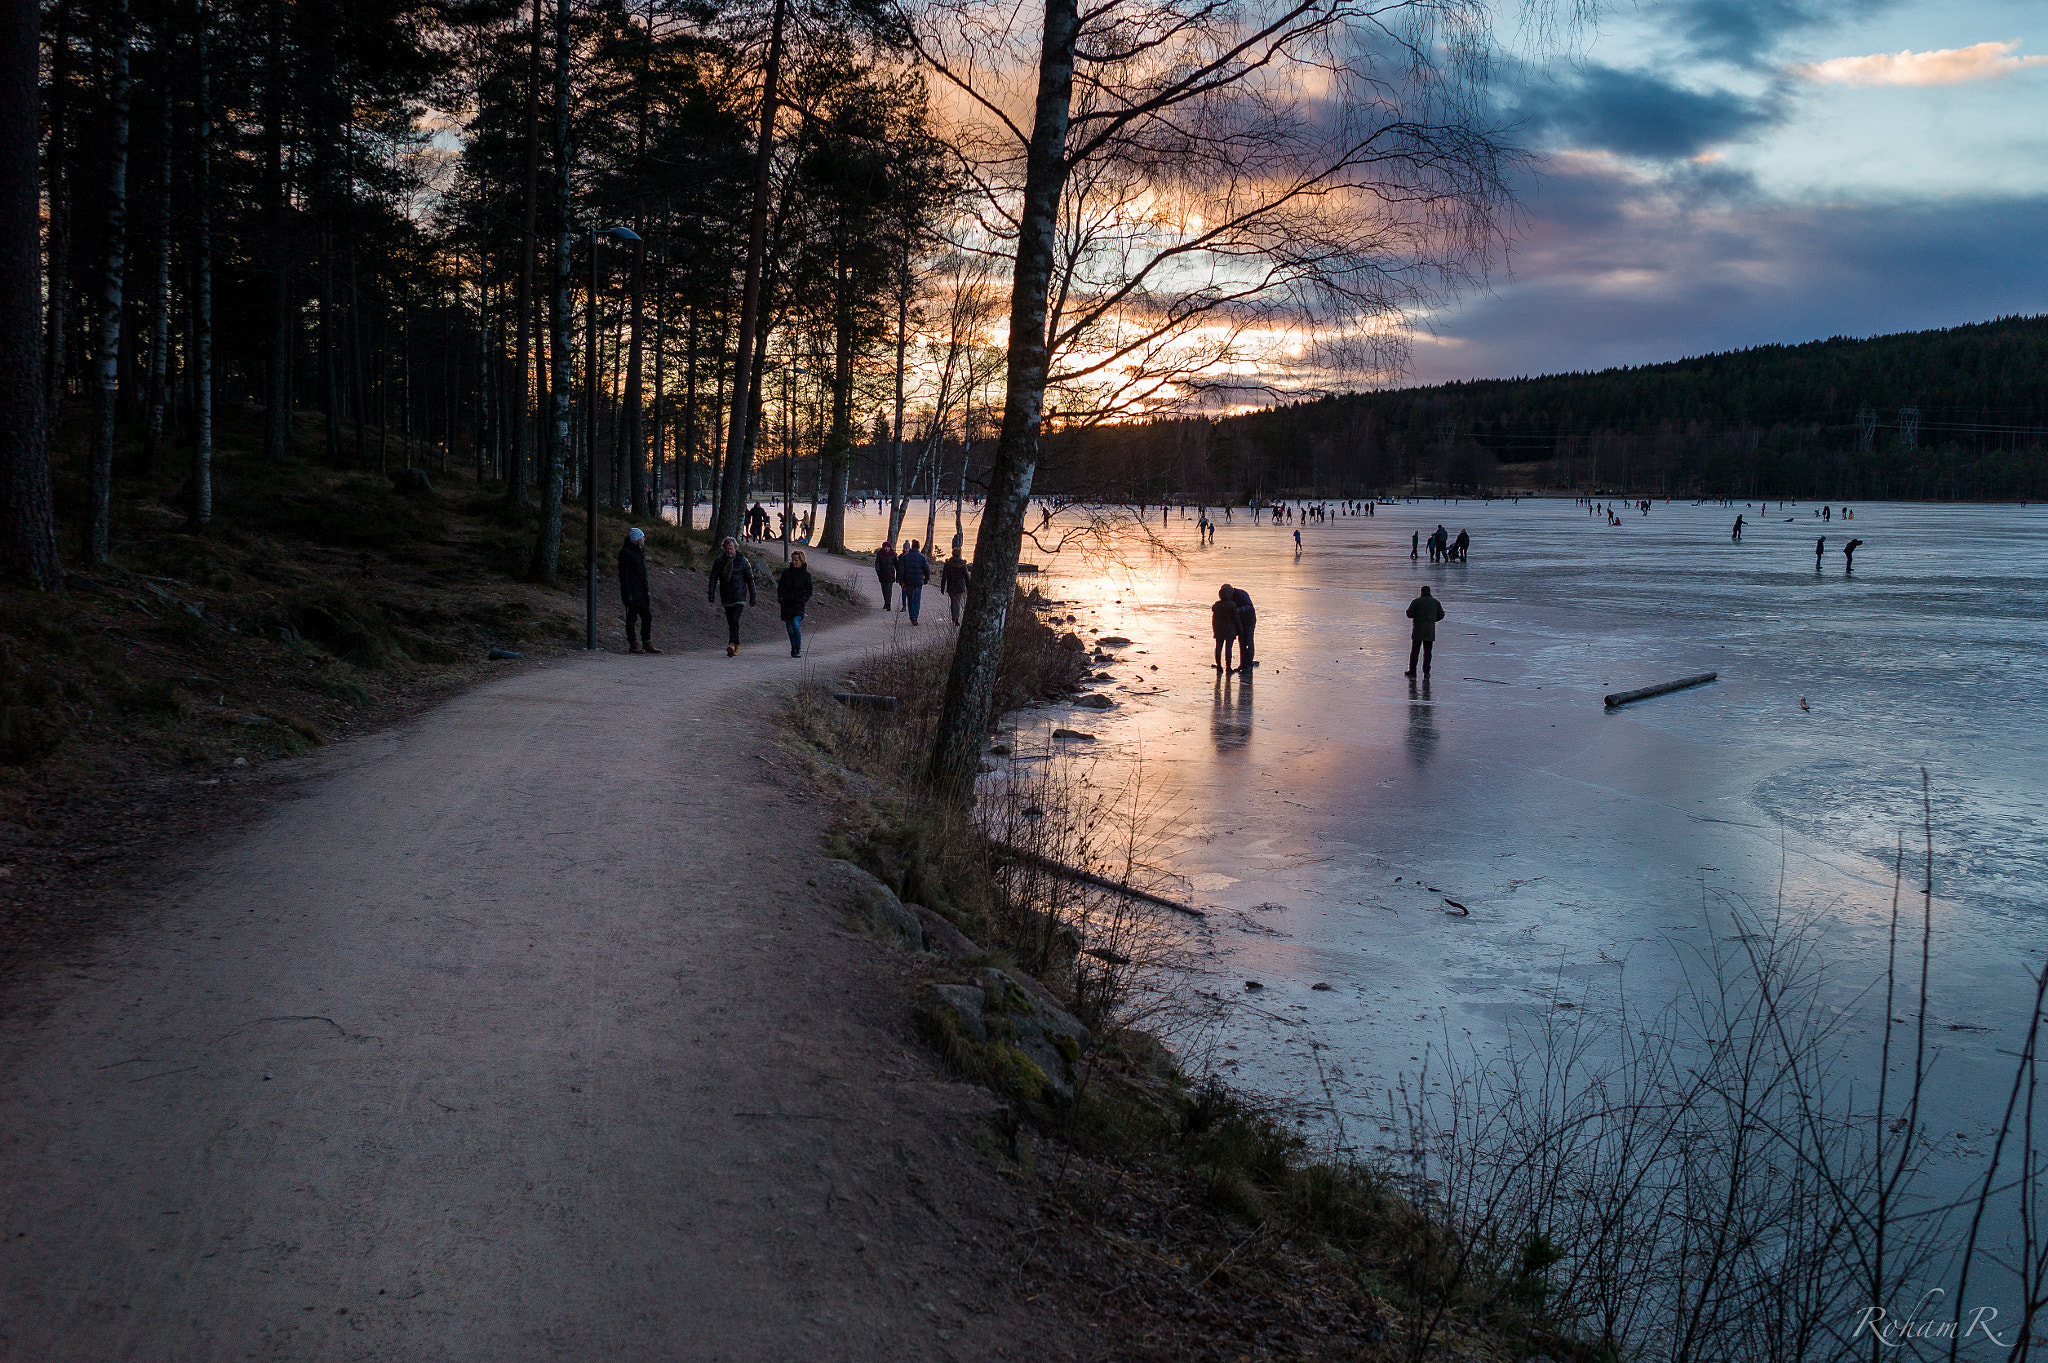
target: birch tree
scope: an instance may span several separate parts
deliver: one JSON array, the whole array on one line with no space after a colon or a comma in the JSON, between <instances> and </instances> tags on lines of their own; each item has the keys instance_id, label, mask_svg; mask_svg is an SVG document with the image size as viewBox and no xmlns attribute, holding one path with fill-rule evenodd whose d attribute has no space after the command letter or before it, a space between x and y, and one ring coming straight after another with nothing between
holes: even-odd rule
<instances>
[{"instance_id":1,"label":"birch tree","mask_svg":"<svg viewBox=\"0 0 2048 1363\"><path fill-rule=\"evenodd\" d=\"M1485 85L1491 48L1487 9L1472 0L1047 0L1038 16L976 0L928 0L913 15L918 52L967 112L956 141L962 167L980 187L980 229L1011 270L1003 414L975 553L976 571L927 770L935 786L967 799L988 720L1027 506L1045 425L1182 401L1256 363L1258 348L1298 350L1328 369L1357 371L1396 348L1403 309L1443 297L1479 276L1502 231L1506 171L1516 155L1489 115Z\"/></svg>"}]
</instances>

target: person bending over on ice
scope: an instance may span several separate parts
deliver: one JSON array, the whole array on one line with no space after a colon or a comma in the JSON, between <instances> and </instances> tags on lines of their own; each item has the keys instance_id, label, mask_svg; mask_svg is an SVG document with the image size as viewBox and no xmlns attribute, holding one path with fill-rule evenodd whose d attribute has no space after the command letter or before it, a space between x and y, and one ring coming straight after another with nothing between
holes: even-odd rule
<instances>
[{"instance_id":1,"label":"person bending over on ice","mask_svg":"<svg viewBox=\"0 0 2048 1363\"><path fill-rule=\"evenodd\" d=\"M1220 588L1218 600L1212 604L1212 630L1215 641L1215 670L1226 673L1232 670L1232 654L1238 635L1237 607L1230 588L1227 584Z\"/></svg>"},{"instance_id":2,"label":"person bending over on ice","mask_svg":"<svg viewBox=\"0 0 2048 1363\"><path fill-rule=\"evenodd\" d=\"M792 657L801 657L803 615L808 601L814 593L814 585L807 567L806 555L800 551L793 553L790 563L777 582L777 593L780 616L788 632Z\"/></svg>"},{"instance_id":3,"label":"person bending over on ice","mask_svg":"<svg viewBox=\"0 0 2048 1363\"><path fill-rule=\"evenodd\" d=\"M1239 671L1246 672L1257 665L1254 655L1254 637L1257 620L1256 610L1248 593L1224 583L1224 589L1237 607L1237 636L1239 643Z\"/></svg>"},{"instance_id":4,"label":"person bending over on ice","mask_svg":"<svg viewBox=\"0 0 2048 1363\"><path fill-rule=\"evenodd\" d=\"M707 600L715 600L722 606L728 621L727 657L736 656L739 650L740 619L744 608L756 600L755 584L750 564L732 537L726 537L722 544L721 553L708 570Z\"/></svg>"},{"instance_id":5,"label":"person bending over on ice","mask_svg":"<svg viewBox=\"0 0 2048 1363\"><path fill-rule=\"evenodd\" d=\"M660 652L652 643L649 585L644 549L644 532L637 526L628 530L618 557L618 575L630 654L656 654ZM635 638L635 619L639 621L639 638Z\"/></svg>"},{"instance_id":6,"label":"person bending over on ice","mask_svg":"<svg viewBox=\"0 0 2048 1363\"><path fill-rule=\"evenodd\" d=\"M1413 622L1411 634L1411 650L1408 669L1405 675L1411 678L1415 676L1418 655L1421 659L1423 675L1428 675L1432 666L1436 624L1446 616L1439 601L1434 598L1429 587L1425 585L1420 590L1420 594L1407 609L1406 614Z\"/></svg>"}]
</instances>

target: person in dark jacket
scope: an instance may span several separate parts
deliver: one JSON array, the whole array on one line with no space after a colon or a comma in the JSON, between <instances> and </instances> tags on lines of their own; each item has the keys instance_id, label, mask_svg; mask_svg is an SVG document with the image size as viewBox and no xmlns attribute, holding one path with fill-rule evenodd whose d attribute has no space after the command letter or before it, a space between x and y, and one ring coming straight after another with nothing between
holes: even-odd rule
<instances>
[{"instance_id":1,"label":"person in dark jacket","mask_svg":"<svg viewBox=\"0 0 2048 1363\"><path fill-rule=\"evenodd\" d=\"M1423 675L1428 676L1432 663L1436 624L1446 616L1439 601L1434 598L1429 587L1425 585L1420 590L1420 594L1407 609L1406 614L1413 622L1411 634L1411 650L1407 676L1414 678L1418 654L1421 658Z\"/></svg>"},{"instance_id":2,"label":"person in dark jacket","mask_svg":"<svg viewBox=\"0 0 2048 1363\"><path fill-rule=\"evenodd\" d=\"M964 598L971 583L971 569L955 545L954 554L941 565L940 583L942 591L948 597L952 624L960 625Z\"/></svg>"},{"instance_id":3,"label":"person in dark jacket","mask_svg":"<svg viewBox=\"0 0 2048 1363\"><path fill-rule=\"evenodd\" d=\"M1853 571L1853 557L1856 549L1864 543L1860 538L1853 538L1846 543L1844 550L1846 571Z\"/></svg>"},{"instance_id":4,"label":"person in dark jacket","mask_svg":"<svg viewBox=\"0 0 2048 1363\"><path fill-rule=\"evenodd\" d=\"M1467 561L1469 551L1470 539L1468 532L1461 529L1454 542L1452 558L1461 563Z\"/></svg>"},{"instance_id":5,"label":"person in dark jacket","mask_svg":"<svg viewBox=\"0 0 2048 1363\"><path fill-rule=\"evenodd\" d=\"M1826 541L1826 536L1819 536L1816 542L1816 554L1815 567L1817 572L1821 570Z\"/></svg>"},{"instance_id":6,"label":"person in dark jacket","mask_svg":"<svg viewBox=\"0 0 2048 1363\"><path fill-rule=\"evenodd\" d=\"M920 550L919 542L912 539L907 550L898 557L897 574L902 591L903 604L908 613L910 622L914 627L919 621L922 587L929 581L931 574L929 562Z\"/></svg>"},{"instance_id":7,"label":"person in dark jacket","mask_svg":"<svg viewBox=\"0 0 2048 1363\"><path fill-rule=\"evenodd\" d=\"M898 557L892 542L885 541L875 553L874 568L880 584L884 612L891 611L891 590L897 578Z\"/></svg>"},{"instance_id":8,"label":"person in dark jacket","mask_svg":"<svg viewBox=\"0 0 2048 1363\"><path fill-rule=\"evenodd\" d=\"M780 616L788 632L792 657L800 657L802 644L802 622L807 603L814 593L814 585L807 567L806 555L799 551L792 554L790 563L778 580L777 593Z\"/></svg>"},{"instance_id":9,"label":"person in dark jacket","mask_svg":"<svg viewBox=\"0 0 2048 1363\"><path fill-rule=\"evenodd\" d=\"M728 657L736 656L739 650L739 632L741 615L745 607L756 602L756 590L751 565L732 538L726 536L721 547L721 553L708 570L707 599L717 601L724 609L728 622L729 641L727 647Z\"/></svg>"},{"instance_id":10,"label":"person in dark jacket","mask_svg":"<svg viewBox=\"0 0 2048 1363\"><path fill-rule=\"evenodd\" d=\"M1215 641L1215 670L1231 672L1231 654L1238 636L1237 606L1230 587L1226 583L1219 591L1219 597L1212 605L1212 631Z\"/></svg>"},{"instance_id":11,"label":"person in dark jacket","mask_svg":"<svg viewBox=\"0 0 2048 1363\"><path fill-rule=\"evenodd\" d=\"M618 556L618 575L622 601L626 615L626 629L630 654L659 654L651 641L651 621L649 587L644 549L644 532L636 526L629 529ZM638 640L634 632L636 617L640 626Z\"/></svg>"},{"instance_id":12,"label":"person in dark jacket","mask_svg":"<svg viewBox=\"0 0 2048 1363\"><path fill-rule=\"evenodd\" d=\"M1257 619L1256 611L1249 594L1225 583L1223 588L1237 609L1237 628L1236 635L1239 642L1239 671L1248 671L1257 664L1254 655L1254 636Z\"/></svg>"}]
</instances>

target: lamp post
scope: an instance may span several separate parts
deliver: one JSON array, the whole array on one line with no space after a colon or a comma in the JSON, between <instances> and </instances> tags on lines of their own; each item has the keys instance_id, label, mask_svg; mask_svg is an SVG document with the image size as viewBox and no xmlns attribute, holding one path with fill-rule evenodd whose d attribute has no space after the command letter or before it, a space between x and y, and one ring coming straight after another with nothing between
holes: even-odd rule
<instances>
[{"instance_id":1,"label":"lamp post","mask_svg":"<svg viewBox=\"0 0 2048 1363\"><path fill-rule=\"evenodd\" d=\"M586 324L586 392L585 415L586 457L586 565L587 569L586 618L586 650L597 649L597 461L596 430L596 374L598 358L597 323L598 288L597 245L600 235L628 243L640 241L638 235L623 226L614 226L601 231L593 225L590 231L589 252L589 288Z\"/></svg>"}]
</instances>

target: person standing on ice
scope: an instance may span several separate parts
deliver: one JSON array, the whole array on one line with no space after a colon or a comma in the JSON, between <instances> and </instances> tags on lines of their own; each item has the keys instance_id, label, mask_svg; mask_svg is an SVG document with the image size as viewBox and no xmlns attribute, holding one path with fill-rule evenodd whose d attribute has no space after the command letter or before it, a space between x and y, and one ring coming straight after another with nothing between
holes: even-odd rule
<instances>
[{"instance_id":1,"label":"person standing on ice","mask_svg":"<svg viewBox=\"0 0 2048 1363\"><path fill-rule=\"evenodd\" d=\"M1815 563L1816 571L1820 571L1822 567L1822 560L1826 542L1826 538L1824 535L1817 538L1816 545L1816 558Z\"/></svg>"},{"instance_id":2,"label":"person standing on ice","mask_svg":"<svg viewBox=\"0 0 2048 1363\"><path fill-rule=\"evenodd\" d=\"M1237 607L1230 587L1226 584L1219 591L1219 597L1212 605L1212 631L1215 642L1214 670L1225 673L1232 671L1232 653L1238 636Z\"/></svg>"},{"instance_id":3,"label":"person standing on ice","mask_svg":"<svg viewBox=\"0 0 2048 1363\"><path fill-rule=\"evenodd\" d=\"M1739 542L1741 538L1744 522L1744 517L1738 513L1731 535L1731 540Z\"/></svg>"},{"instance_id":4,"label":"person standing on ice","mask_svg":"<svg viewBox=\"0 0 2048 1363\"><path fill-rule=\"evenodd\" d=\"M1845 571L1853 571L1853 555L1857 548L1864 542L1860 539L1851 539L1845 546L1844 550L1845 556Z\"/></svg>"},{"instance_id":5,"label":"person standing on ice","mask_svg":"<svg viewBox=\"0 0 2048 1363\"><path fill-rule=\"evenodd\" d=\"M1439 601L1434 598L1429 587L1425 584L1420 590L1420 594L1408 607L1406 613L1413 623L1411 633L1411 652L1406 676L1413 678L1416 674L1416 665L1419 655L1424 676L1429 674L1432 663L1436 624L1446 616Z\"/></svg>"}]
</instances>

